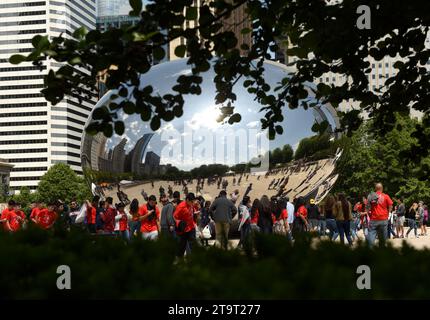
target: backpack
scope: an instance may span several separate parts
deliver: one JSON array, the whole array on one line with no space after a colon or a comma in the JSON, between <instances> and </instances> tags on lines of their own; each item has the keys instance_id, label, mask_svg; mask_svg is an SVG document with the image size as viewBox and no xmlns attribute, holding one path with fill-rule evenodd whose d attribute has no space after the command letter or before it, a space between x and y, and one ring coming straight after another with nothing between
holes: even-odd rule
<instances>
[{"instance_id":1,"label":"backpack","mask_svg":"<svg viewBox=\"0 0 430 320\"><path fill-rule=\"evenodd\" d=\"M276 221L273 226L273 233L276 234L281 235L285 235L286 233L286 232L283 220L279 220L281 221Z\"/></svg>"},{"instance_id":2,"label":"backpack","mask_svg":"<svg viewBox=\"0 0 430 320\"><path fill-rule=\"evenodd\" d=\"M379 200L379 195L375 192L371 192L368 197L368 206L370 205L372 207L377 205Z\"/></svg>"}]
</instances>

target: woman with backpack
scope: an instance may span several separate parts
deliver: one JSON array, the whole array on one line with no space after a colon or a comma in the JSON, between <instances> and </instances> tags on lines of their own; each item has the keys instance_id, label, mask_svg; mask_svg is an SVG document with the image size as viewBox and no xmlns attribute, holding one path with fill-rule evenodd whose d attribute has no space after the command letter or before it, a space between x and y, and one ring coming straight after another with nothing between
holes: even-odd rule
<instances>
[{"instance_id":1,"label":"woman with backpack","mask_svg":"<svg viewBox=\"0 0 430 320\"><path fill-rule=\"evenodd\" d=\"M350 230L351 226L350 225L352 218L352 204L348 201L343 193L339 193L337 198L337 202L333 205L333 214L335 218L342 245L345 237L345 235L350 246L353 242L350 234Z\"/></svg>"},{"instance_id":2,"label":"woman with backpack","mask_svg":"<svg viewBox=\"0 0 430 320\"><path fill-rule=\"evenodd\" d=\"M286 208L286 204L284 200L280 199L277 203L277 205L275 211L272 218L273 218L273 233L276 234L283 235L287 235L289 231L289 225L287 220L288 218L288 214Z\"/></svg>"},{"instance_id":3,"label":"woman with backpack","mask_svg":"<svg viewBox=\"0 0 430 320\"><path fill-rule=\"evenodd\" d=\"M307 210L305 206L305 200L303 197L299 197L296 201L295 206L295 218L293 224L293 236L295 239L297 235L302 233L308 230L307 211Z\"/></svg>"}]
</instances>

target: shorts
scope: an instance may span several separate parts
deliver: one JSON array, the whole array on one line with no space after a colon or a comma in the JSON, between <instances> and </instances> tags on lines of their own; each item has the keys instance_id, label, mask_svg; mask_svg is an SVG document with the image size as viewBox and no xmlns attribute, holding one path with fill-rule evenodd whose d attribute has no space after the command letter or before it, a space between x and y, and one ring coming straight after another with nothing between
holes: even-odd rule
<instances>
[{"instance_id":1,"label":"shorts","mask_svg":"<svg viewBox=\"0 0 430 320\"><path fill-rule=\"evenodd\" d=\"M396 221L396 225L397 227L401 227L404 226L405 221L405 217L403 216L398 216Z\"/></svg>"},{"instance_id":2,"label":"shorts","mask_svg":"<svg viewBox=\"0 0 430 320\"><path fill-rule=\"evenodd\" d=\"M158 237L158 231L152 231L150 232L142 232L142 238L145 240L156 240Z\"/></svg>"}]
</instances>

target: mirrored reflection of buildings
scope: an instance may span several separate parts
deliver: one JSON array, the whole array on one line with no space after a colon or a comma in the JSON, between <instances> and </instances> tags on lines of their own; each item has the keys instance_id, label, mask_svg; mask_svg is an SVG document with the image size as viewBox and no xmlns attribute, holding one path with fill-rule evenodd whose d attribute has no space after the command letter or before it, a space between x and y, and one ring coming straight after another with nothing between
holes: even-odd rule
<instances>
[{"instance_id":1,"label":"mirrored reflection of buildings","mask_svg":"<svg viewBox=\"0 0 430 320\"><path fill-rule=\"evenodd\" d=\"M160 165L160 156L152 151L146 151L149 143L154 134L152 133L144 134L135 144L131 150L127 153L127 144L132 142L125 138L111 148L107 149L107 138L101 133L94 136L86 135L84 139L82 153L82 164L85 169L90 169L94 171L105 172L109 172L115 174L132 173L134 177L152 176L165 173L169 165Z\"/></svg>"}]
</instances>

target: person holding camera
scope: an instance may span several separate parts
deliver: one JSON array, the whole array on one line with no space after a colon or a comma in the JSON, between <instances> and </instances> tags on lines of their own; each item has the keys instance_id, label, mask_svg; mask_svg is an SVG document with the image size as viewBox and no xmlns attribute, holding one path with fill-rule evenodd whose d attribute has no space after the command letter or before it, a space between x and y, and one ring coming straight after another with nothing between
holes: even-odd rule
<instances>
[{"instance_id":1,"label":"person holding camera","mask_svg":"<svg viewBox=\"0 0 430 320\"><path fill-rule=\"evenodd\" d=\"M155 240L158 238L160 227L159 223L160 217L160 212L158 208L155 195L151 195L148 199L148 202L139 208L139 219L141 222L141 228L142 238L145 240Z\"/></svg>"},{"instance_id":2,"label":"person holding camera","mask_svg":"<svg viewBox=\"0 0 430 320\"><path fill-rule=\"evenodd\" d=\"M123 202L121 202L116 205L117 212L115 218L116 225L115 229L116 229L118 234L126 241L130 241L130 231L129 222L132 218L132 215L131 215L125 211L125 206Z\"/></svg>"}]
</instances>

